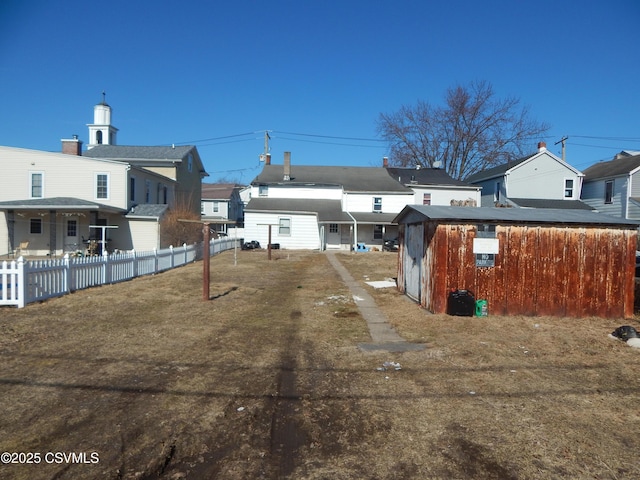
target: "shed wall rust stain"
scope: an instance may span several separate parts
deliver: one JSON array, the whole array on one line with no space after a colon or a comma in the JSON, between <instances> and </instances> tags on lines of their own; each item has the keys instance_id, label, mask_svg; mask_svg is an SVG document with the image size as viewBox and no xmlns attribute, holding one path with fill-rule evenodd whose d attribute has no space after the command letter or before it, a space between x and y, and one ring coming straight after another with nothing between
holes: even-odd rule
<instances>
[{"instance_id":1,"label":"shed wall rust stain","mask_svg":"<svg viewBox=\"0 0 640 480\"><path fill-rule=\"evenodd\" d=\"M594 316L614 318L633 316L635 272L636 231L631 229L509 225L496 227L499 250L493 267L476 267L472 244L476 234L476 225L450 225L426 221L424 231L424 249L420 305L435 313L445 313L448 294L451 289L469 289L480 299L487 299L490 313L502 315L544 315L577 317ZM399 289L402 283L403 267L398 265Z\"/></svg>"}]
</instances>

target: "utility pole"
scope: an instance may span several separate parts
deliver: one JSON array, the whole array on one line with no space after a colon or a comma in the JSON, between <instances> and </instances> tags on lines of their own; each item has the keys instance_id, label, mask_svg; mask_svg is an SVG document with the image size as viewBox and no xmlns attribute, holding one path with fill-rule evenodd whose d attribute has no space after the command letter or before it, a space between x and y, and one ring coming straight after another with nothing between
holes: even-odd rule
<instances>
[{"instance_id":1,"label":"utility pole","mask_svg":"<svg viewBox=\"0 0 640 480\"><path fill-rule=\"evenodd\" d=\"M264 139L264 152L265 158L269 151L269 142L270 138L269 134L267 130L265 130Z\"/></svg>"},{"instance_id":2,"label":"utility pole","mask_svg":"<svg viewBox=\"0 0 640 480\"><path fill-rule=\"evenodd\" d=\"M567 136L565 136L555 143L556 146L559 143L563 144L562 145L562 160L565 161L566 161L566 152L565 147L566 141L569 137Z\"/></svg>"}]
</instances>

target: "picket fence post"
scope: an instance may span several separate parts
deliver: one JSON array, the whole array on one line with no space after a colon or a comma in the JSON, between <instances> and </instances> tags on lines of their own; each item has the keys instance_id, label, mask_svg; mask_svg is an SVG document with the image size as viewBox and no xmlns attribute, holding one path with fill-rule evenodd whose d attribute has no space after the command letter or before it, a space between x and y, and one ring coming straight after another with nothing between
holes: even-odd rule
<instances>
[{"instance_id":1,"label":"picket fence post","mask_svg":"<svg viewBox=\"0 0 640 480\"><path fill-rule=\"evenodd\" d=\"M17 261L17 281L18 293L17 291L18 308L24 308L27 303L25 296L27 291L27 272L25 266L25 260L23 256L20 256Z\"/></svg>"},{"instance_id":2,"label":"picket fence post","mask_svg":"<svg viewBox=\"0 0 640 480\"><path fill-rule=\"evenodd\" d=\"M63 281L64 284L63 289L66 294L70 294L70 260L69 253L66 253L63 258L64 262L64 266Z\"/></svg>"}]
</instances>

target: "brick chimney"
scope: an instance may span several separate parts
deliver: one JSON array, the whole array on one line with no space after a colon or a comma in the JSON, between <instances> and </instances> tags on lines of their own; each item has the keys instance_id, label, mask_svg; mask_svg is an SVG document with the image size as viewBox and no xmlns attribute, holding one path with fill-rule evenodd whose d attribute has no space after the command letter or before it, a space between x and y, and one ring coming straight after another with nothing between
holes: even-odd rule
<instances>
[{"instance_id":1,"label":"brick chimney","mask_svg":"<svg viewBox=\"0 0 640 480\"><path fill-rule=\"evenodd\" d=\"M545 142L539 142L538 145L538 151L541 152L545 151L547 150L547 146Z\"/></svg>"},{"instance_id":2,"label":"brick chimney","mask_svg":"<svg viewBox=\"0 0 640 480\"><path fill-rule=\"evenodd\" d=\"M388 168L388 157L383 157L383 168Z\"/></svg>"},{"instance_id":3,"label":"brick chimney","mask_svg":"<svg viewBox=\"0 0 640 480\"><path fill-rule=\"evenodd\" d=\"M72 139L61 139L62 145L62 153L72 155L82 156L82 146L83 142L78 139L78 135L73 135Z\"/></svg>"},{"instance_id":4,"label":"brick chimney","mask_svg":"<svg viewBox=\"0 0 640 480\"><path fill-rule=\"evenodd\" d=\"M271 154L269 153L268 152L265 156L265 165L271 165Z\"/></svg>"},{"instance_id":5,"label":"brick chimney","mask_svg":"<svg viewBox=\"0 0 640 480\"><path fill-rule=\"evenodd\" d=\"M291 170L291 152L284 152L284 165L283 170L284 174L283 179L284 181L288 181L290 180Z\"/></svg>"}]
</instances>

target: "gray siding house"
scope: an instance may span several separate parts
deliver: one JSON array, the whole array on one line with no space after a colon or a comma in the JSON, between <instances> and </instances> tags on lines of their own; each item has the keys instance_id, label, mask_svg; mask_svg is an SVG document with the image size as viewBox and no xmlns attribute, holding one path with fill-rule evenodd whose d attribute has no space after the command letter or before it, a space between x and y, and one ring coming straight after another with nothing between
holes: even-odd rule
<instances>
[{"instance_id":1,"label":"gray siding house","mask_svg":"<svg viewBox=\"0 0 640 480\"><path fill-rule=\"evenodd\" d=\"M481 206L485 207L504 206L530 208L592 209L588 205L580 201L584 174L547 150L545 142L540 142L538 146L538 152L515 161L479 172L466 179L466 182L482 187Z\"/></svg>"},{"instance_id":2,"label":"gray siding house","mask_svg":"<svg viewBox=\"0 0 640 480\"><path fill-rule=\"evenodd\" d=\"M627 219L640 220L640 155L633 155L619 154L612 161L600 162L586 169L582 195L582 201L600 212Z\"/></svg>"}]
</instances>

